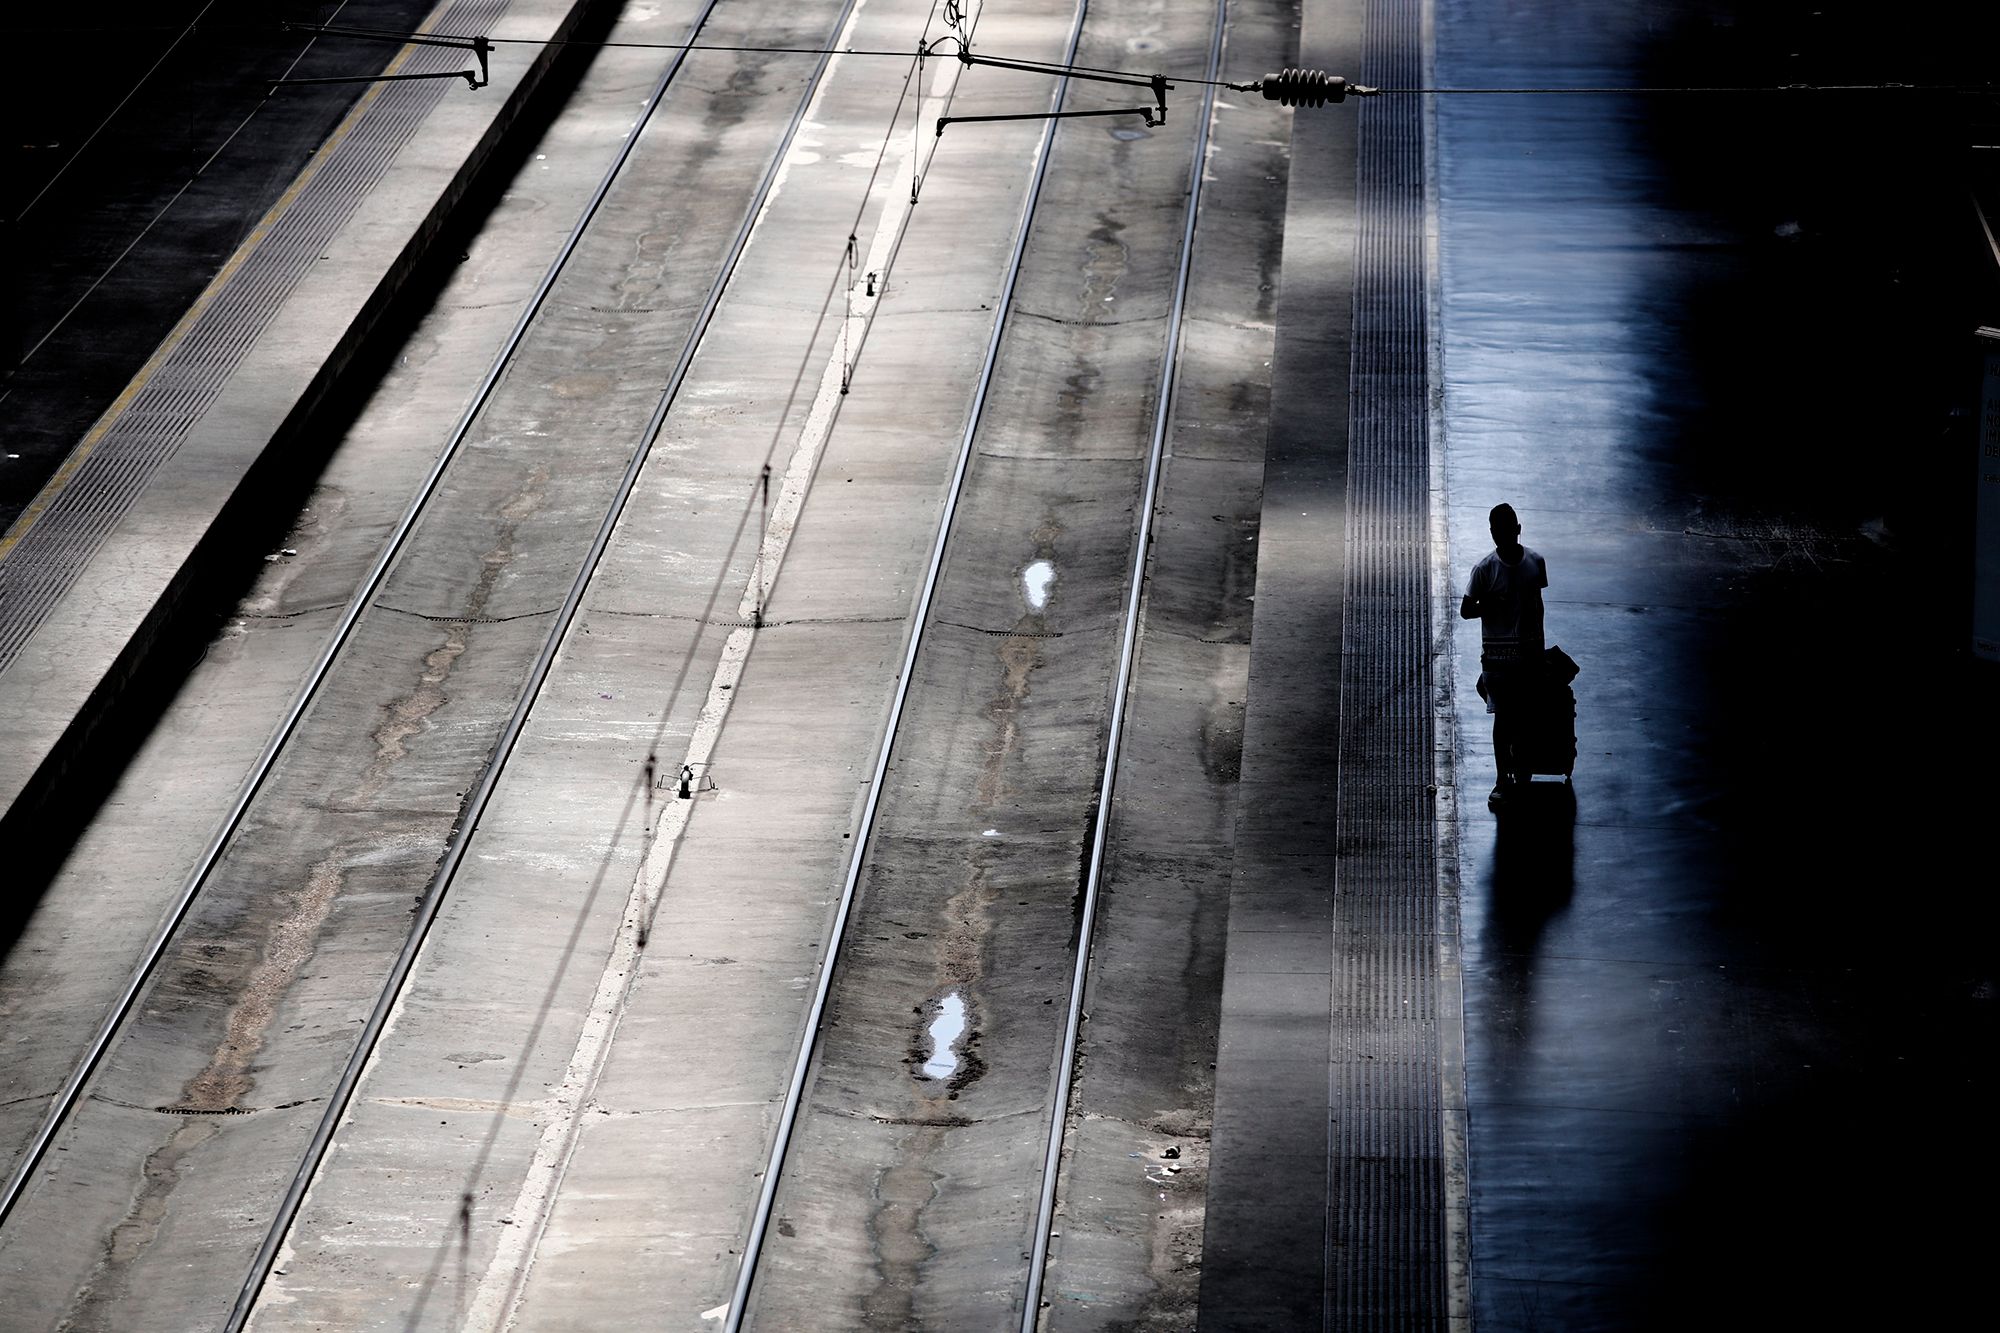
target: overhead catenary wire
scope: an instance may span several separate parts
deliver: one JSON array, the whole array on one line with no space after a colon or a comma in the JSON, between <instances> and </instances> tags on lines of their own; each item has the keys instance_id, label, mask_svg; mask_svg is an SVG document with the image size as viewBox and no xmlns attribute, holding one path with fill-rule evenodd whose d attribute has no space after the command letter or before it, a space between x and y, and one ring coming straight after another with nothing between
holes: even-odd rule
<instances>
[{"instance_id":1,"label":"overhead catenary wire","mask_svg":"<svg viewBox=\"0 0 2000 1333\"><path fill-rule=\"evenodd\" d=\"M2000 96L2000 83L1945 83L1886 80L1877 82L1832 83L1637 85L1412 86L1375 88L1372 93L1382 95L1573 95L1758 94L1868 92L1951 92ZM487 36L492 45L553 45L769 54L826 55L911 59L910 49L736 45ZM389 30L297 24L284 25L332 35L388 37L425 35L473 40L474 34L405 34ZM1151 76L1125 69L1046 61L1044 71L1053 76L1071 73L1112 75L1142 80ZM1257 82L1191 75L1165 74L1172 82L1245 91L1257 88ZM957 40L969 52L969 41L949 32L936 41ZM926 49L923 55L949 58L953 54Z\"/></svg>"},{"instance_id":2,"label":"overhead catenary wire","mask_svg":"<svg viewBox=\"0 0 2000 1333\"><path fill-rule=\"evenodd\" d=\"M823 323L836 292L841 294L845 310L838 335L843 396L849 391L860 348L849 346L849 332L854 316L853 300L859 266L859 231L874 195L874 190L897 134L903 111L914 93L917 107L922 107L922 68L930 42L930 28L936 16L935 8L927 19L914 50L899 53L910 62L846 233L845 244L837 260L819 316ZM917 203L924 178L938 150L934 141L926 154L919 135L911 157L911 206ZM976 12L968 24L963 9L950 0L940 7L957 40L967 44L979 18ZM901 245L900 231L881 267L866 274L867 296L876 296L879 284L885 284ZM760 540L757 569L754 576L758 620L770 589L765 584ZM781 426L765 458L766 475L793 404L789 400L780 416ZM955 87L944 94L944 104L947 109L956 95ZM921 125L920 111L912 116L913 128Z\"/></svg>"},{"instance_id":3,"label":"overhead catenary wire","mask_svg":"<svg viewBox=\"0 0 2000 1333\"><path fill-rule=\"evenodd\" d=\"M618 488L520 695L417 907L407 936L363 1028L231 1308L225 1331L235 1333L245 1326L365 1069L426 941L426 937L545 680L581 606L583 594L649 455L669 404L677 396L697 346L753 226L757 209L751 208L629 460ZM568 263L685 62L679 56L662 70L578 219L454 428L451 440L343 618L341 630L324 654L282 731L274 737L263 761L267 772L365 610L396 564L425 507ZM211 847L214 856L240 820L263 777L261 773L246 787L230 820ZM766 173L758 189L758 201L769 194L782 154ZM694 20L697 31L717 6L710 0ZM787 130L788 142L804 116L803 102Z\"/></svg>"},{"instance_id":4,"label":"overhead catenary wire","mask_svg":"<svg viewBox=\"0 0 2000 1333\"><path fill-rule=\"evenodd\" d=\"M769 504L771 469L768 452L758 478L752 485L730 546L728 555L723 559L723 570L710 590L708 603L696 622L704 627L711 623L717 598L722 590L724 573L731 567L737 542L741 540L752 517L758 520L760 559L763 543L764 524ZM644 787L640 788L649 816L655 782L659 775L674 771L675 764L662 764L658 753L671 721L677 714L673 703L679 696L682 684L694 659L693 648L683 659L680 672L669 691L667 703L663 708L642 768ZM878 154L877 161L868 178L868 187L864 188L862 202L858 205L848 229L850 236L858 228L867 210L869 199L879 175L887 145L893 141L912 78L905 75L905 98L899 99L897 111L892 117L884 136L884 154ZM489 1132L486 1147L481 1149L480 1166L475 1167L462 1198L459 1216L462 1237L464 1228L470 1225L474 1197L472 1187L483 1167L486 1154L494 1140ZM510 1276L503 1288L496 1288L499 1306L510 1311L519 1290L518 1281L522 1273L516 1272ZM637 927L637 942L641 950L645 947L652 923L652 912L657 910L661 898L655 895ZM612 836L612 846L616 846L633 812L637 792L628 792L624 808ZM679 764L682 780L681 797L691 795L687 788L695 767L703 767L706 761L694 760ZM761 621L761 600L765 591L762 571L753 576L756 601L760 609L754 613L756 619ZM772 162L770 171L765 178L765 187L767 191L773 184L786 155L781 152ZM739 244L747 244L749 233L749 220L761 216L761 206L750 209L744 232L739 233ZM851 266L846 261L846 252L843 248L841 262L836 266L834 282L838 283L842 274L851 274ZM677 368L672 382L678 384L682 371L689 365L690 350L684 349L681 363ZM593 881L591 892L594 898L604 872L612 862L608 856L600 865L598 879ZM793 123L794 132L806 115L812 103L808 100L800 106ZM656 408L656 420L650 424L645 434L648 439L656 432L660 423ZM792 404L788 403L780 415L781 422L789 418ZM662 874L660 882L664 887L666 875L671 873L672 862L670 853L667 871ZM509 1094L501 1100L503 1105L512 1104L513 1090L511 1084ZM565 954L565 959L574 949L577 934L572 933L570 950ZM719 287L711 295L708 309L712 311ZM636 132L628 136L628 143L637 141ZM648 105L656 105L660 99L657 93ZM834 296L830 290L826 301L829 306ZM534 1041L532 1034L527 1044L533 1047ZM577 924L580 929L583 918L579 915ZM462 842L453 844L455 849L462 846ZM633 474L628 472L628 485ZM773 449L778 441L774 435ZM536 1031L540 1031L538 1018ZM601 531L599 541L604 539ZM439 1255L445 1254L441 1247ZM426 1296L429 1289L427 1279ZM826 313L823 305L822 316ZM888 271L885 263L883 271ZM534 693L531 687L529 695Z\"/></svg>"},{"instance_id":5,"label":"overhead catenary wire","mask_svg":"<svg viewBox=\"0 0 2000 1333\"><path fill-rule=\"evenodd\" d=\"M2000 85L1950 84L1926 84L1889 81L1877 83L1829 84L1794 83L1762 85L1644 85L1473 87L1382 87L1375 91L1383 95L1577 95L1737 94L1872 92L1948 92L2000 94Z\"/></svg>"}]
</instances>

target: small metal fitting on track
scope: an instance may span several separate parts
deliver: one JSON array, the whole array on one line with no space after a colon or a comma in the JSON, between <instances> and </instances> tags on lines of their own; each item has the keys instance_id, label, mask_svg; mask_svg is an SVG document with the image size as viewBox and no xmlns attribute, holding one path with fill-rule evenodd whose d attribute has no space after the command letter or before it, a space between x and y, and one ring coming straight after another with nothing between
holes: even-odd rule
<instances>
[{"instance_id":1,"label":"small metal fitting on track","mask_svg":"<svg viewBox=\"0 0 2000 1333\"><path fill-rule=\"evenodd\" d=\"M1348 82L1345 78L1319 70L1287 68L1279 72L1267 74L1260 83L1229 86L1240 91L1259 91L1264 99L1276 101L1283 105L1316 107L1344 101L1348 96L1371 96L1380 94L1378 89Z\"/></svg>"}]
</instances>

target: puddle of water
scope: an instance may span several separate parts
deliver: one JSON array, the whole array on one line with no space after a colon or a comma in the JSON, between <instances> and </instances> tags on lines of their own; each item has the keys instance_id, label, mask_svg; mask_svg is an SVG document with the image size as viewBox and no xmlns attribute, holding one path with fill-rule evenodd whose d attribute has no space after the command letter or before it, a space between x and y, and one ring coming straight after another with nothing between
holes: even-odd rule
<instances>
[{"instance_id":1,"label":"puddle of water","mask_svg":"<svg viewBox=\"0 0 2000 1333\"><path fill-rule=\"evenodd\" d=\"M966 1025L966 1005L961 995L954 991L948 994L939 1002L937 1014L928 1028L932 1041L932 1053L921 1068L925 1077L941 1080L948 1079L957 1071L961 1060L954 1048Z\"/></svg>"},{"instance_id":2,"label":"puddle of water","mask_svg":"<svg viewBox=\"0 0 2000 1333\"><path fill-rule=\"evenodd\" d=\"M1045 609L1051 587L1055 579L1055 570L1052 562L1045 559L1033 562L1024 569L1022 576L1025 598L1031 609L1038 612Z\"/></svg>"}]
</instances>

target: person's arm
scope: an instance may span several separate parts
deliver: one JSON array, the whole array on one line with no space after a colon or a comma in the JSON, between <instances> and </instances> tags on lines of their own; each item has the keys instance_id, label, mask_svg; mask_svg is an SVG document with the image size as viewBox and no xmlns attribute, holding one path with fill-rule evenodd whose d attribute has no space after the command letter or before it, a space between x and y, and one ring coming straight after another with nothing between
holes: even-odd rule
<instances>
[{"instance_id":1,"label":"person's arm","mask_svg":"<svg viewBox=\"0 0 2000 1333\"><path fill-rule=\"evenodd\" d=\"M1467 589L1462 598L1459 611L1461 619L1470 620L1480 618L1480 606L1478 569L1476 569L1468 582Z\"/></svg>"}]
</instances>

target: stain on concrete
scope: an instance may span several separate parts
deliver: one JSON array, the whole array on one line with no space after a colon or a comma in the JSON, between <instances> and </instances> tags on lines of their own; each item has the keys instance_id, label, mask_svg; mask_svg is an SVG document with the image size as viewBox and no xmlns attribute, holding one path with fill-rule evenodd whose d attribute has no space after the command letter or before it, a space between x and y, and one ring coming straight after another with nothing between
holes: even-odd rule
<instances>
[{"instance_id":1,"label":"stain on concrete","mask_svg":"<svg viewBox=\"0 0 2000 1333\"><path fill-rule=\"evenodd\" d=\"M318 946L320 934L346 884L349 870L378 856L384 836L378 826L365 846L337 845L313 864L301 884L279 887L248 904L238 920L262 932L254 953L231 942L191 940L182 947L172 985L185 994L207 996L227 1006L220 1038L202 1069L184 1083L179 1099L159 1111L199 1117L245 1113L275 1017ZM215 1121L195 1118L182 1124L146 1159L140 1186L124 1219L112 1230L93 1275L79 1295L63 1328L98 1328L93 1310L121 1309L129 1270L159 1233L187 1156L221 1132ZM468 648L472 622L450 623L442 643L426 655L416 685L383 707L384 716L372 734L375 758L351 789L331 802L334 808L372 808L409 754L409 739L429 727L431 716L448 702L450 672ZM539 508L550 472L545 463L533 469L498 514L501 521L494 543L482 557L480 576L465 601L468 617L480 616L513 559L517 526ZM254 955L246 971L231 963Z\"/></svg>"},{"instance_id":2,"label":"stain on concrete","mask_svg":"<svg viewBox=\"0 0 2000 1333\"><path fill-rule=\"evenodd\" d=\"M1065 377L1055 402L1061 422L1074 428L1068 432L1073 438L1082 430L1082 416L1102 378L1101 364L1105 351L1105 336L1100 326L1116 322L1117 287L1126 272L1130 253L1120 237L1127 224L1108 214L1099 213L1097 226L1090 232L1078 293L1078 304L1072 315L1077 325L1071 334L1069 352L1073 368Z\"/></svg>"},{"instance_id":3,"label":"stain on concrete","mask_svg":"<svg viewBox=\"0 0 2000 1333\"><path fill-rule=\"evenodd\" d=\"M560 399L594 401L610 393L615 386L611 375L597 371L580 371L557 378L549 383L550 390Z\"/></svg>"},{"instance_id":4,"label":"stain on concrete","mask_svg":"<svg viewBox=\"0 0 2000 1333\"><path fill-rule=\"evenodd\" d=\"M974 794L974 813L999 805L1009 795L1006 779L1008 759L1018 751L1021 734L1021 719L1029 699L1031 676L1044 662L1040 640L1050 632L1048 601L1045 597L1043 607L1027 606L1008 636L996 641L995 650L999 668L998 688L984 708L992 728ZM1047 565L1052 582L1058 556L1057 545L1065 530L1059 522L1046 518L1032 534L1033 556L1024 568Z\"/></svg>"},{"instance_id":5,"label":"stain on concrete","mask_svg":"<svg viewBox=\"0 0 2000 1333\"><path fill-rule=\"evenodd\" d=\"M1226 788L1234 784L1240 776L1245 708L1242 700L1224 697L1228 693L1243 694L1243 684L1239 674L1232 670L1220 673L1223 678L1212 680L1209 702L1201 721L1198 741L1203 770L1213 784Z\"/></svg>"},{"instance_id":6,"label":"stain on concrete","mask_svg":"<svg viewBox=\"0 0 2000 1333\"><path fill-rule=\"evenodd\" d=\"M1103 309L1107 302L1115 304L1118 284L1126 274L1130 252L1120 237L1129 225L1108 211L1098 214L1098 224L1090 233L1083 273L1084 281L1080 294L1082 305L1078 315L1086 323L1110 322L1115 312Z\"/></svg>"},{"instance_id":7,"label":"stain on concrete","mask_svg":"<svg viewBox=\"0 0 2000 1333\"><path fill-rule=\"evenodd\" d=\"M417 685L384 707L385 717L373 733L377 754L356 795L357 804L369 801L389 782L392 766L407 755L406 741L429 727L431 717L450 700L445 687L458 660L467 649L475 621L484 615L500 578L513 561L518 525L540 507L549 476L548 464L535 466L520 488L498 512L502 522L493 545L481 558L480 575L463 608L463 619L451 622L443 643L427 655Z\"/></svg>"},{"instance_id":8,"label":"stain on concrete","mask_svg":"<svg viewBox=\"0 0 2000 1333\"><path fill-rule=\"evenodd\" d=\"M867 1231L876 1257L876 1284L862 1300L869 1326L910 1327L914 1317L911 1303L922 1267L935 1251L923 1233L924 1210L937 1195L940 1176L927 1165L953 1126L970 1122L942 1114L942 1103L951 1101L987 1071L978 1053L977 986L985 973L985 952L998 895L991 872L1008 850L999 842L982 840L969 848L964 885L943 904L944 929L932 934L936 974L935 1000L915 1008L923 1027L907 1054L926 1109L896 1154L897 1163L879 1175ZM968 815L976 819L1009 798L1008 771L1019 752L1034 673L1046 663L1042 652L1051 597L1040 606L1026 605L1012 633L994 639L998 686L983 708L990 725ZM1063 526L1048 518L1031 535L1034 553L1022 570L1042 564L1053 574ZM956 1000L961 1012L944 1062L940 1057L938 1022L947 1019L945 1000Z\"/></svg>"},{"instance_id":9,"label":"stain on concrete","mask_svg":"<svg viewBox=\"0 0 2000 1333\"><path fill-rule=\"evenodd\" d=\"M219 1129L212 1121L192 1120L181 1124L162 1146L148 1156L143 1166L140 1185L125 1218L114 1228L104 1245L102 1254L55 1329L57 1333L121 1333L112 1313L124 1307L129 1287L130 1265L146 1250L166 1221L169 1200L181 1177L183 1165L190 1156L217 1136Z\"/></svg>"},{"instance_id":10,"label":"stain on concrete","mask_svg":"<svg viewBox=\"0 0 2000 1333\"><path fill-rule=\"evenodd\" d=\"M913 1298L924 1266L937 1250L923 1235L922 1216L928 1205L938 1197L943 1176L923 1165L944 1143L944 1130L933 1126L915 1127L904 1141L896 1164L879 1172L874 1185L870 1236L876 1263L877 1282L861 1303L866 1327L917 1328Z\"/></svg>"},{"instance_id":11,"label":"stain on concrete","mask_svg":"<svg viewBox=\"0 0 2000 1333\"><path fill-rule=\"evenodd\" d=\"M303 964L312 956L318 933L330 912L344 880L344 855L336 851L312 868L304 885L275 895L261 958L241 986L226 1021L224 1038L202 1071L184 1085L182 1098L170 1109L195 1112L218 1112L235 1108L255 1084L251 1071L278 1007Z\"/></svg>"}]
</instances>

